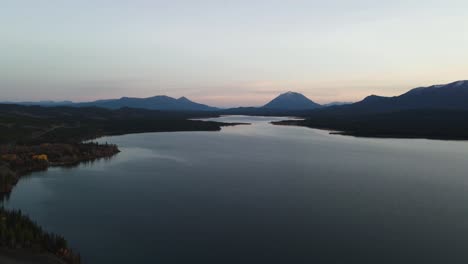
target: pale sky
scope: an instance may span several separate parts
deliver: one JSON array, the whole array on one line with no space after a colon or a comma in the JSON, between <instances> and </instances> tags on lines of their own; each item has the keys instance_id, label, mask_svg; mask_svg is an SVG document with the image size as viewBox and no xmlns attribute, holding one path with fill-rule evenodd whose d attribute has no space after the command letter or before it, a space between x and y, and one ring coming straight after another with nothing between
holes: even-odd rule
<instances>
[{"instance_id":1,"label":"pale sky","mask_svg":"<svg viewBox=\"0 0 468 264\"><path fill-rule=\"evenodd\" d=\"M357 101L370 94L387 95L398 95L414 87L445 83L468 78L468 1L395 0L391 1L367 0L288 1L172 0L163 1L153 0L40 0L0 0L0 101L55 100L84 101L125 96L144 97L164 94L172 97L186 96L193 100L215 106L239 106L262 105L280 93L290 90L300 92L319 103L335 101Z\"/></svg>"}]
</instances>

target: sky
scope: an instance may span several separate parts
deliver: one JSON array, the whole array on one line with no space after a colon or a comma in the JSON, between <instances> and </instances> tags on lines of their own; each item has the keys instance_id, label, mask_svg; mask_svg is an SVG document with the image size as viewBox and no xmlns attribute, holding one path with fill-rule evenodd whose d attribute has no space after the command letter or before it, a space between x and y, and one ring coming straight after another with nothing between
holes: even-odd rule
<instances>
[{"instance_id":1,"label":"sky","mask_svg":"<svg viewBox=\"0 0 468 264\"><path fill-rule=\"evenodd\" d=\"M338 101L358 101L371 94L390 96L397 95L415 87L447 83L468 78L468 1L394 0L330 0L324 1L230 0L164 1L152 0L72 0L0 0L0 101L62 100L85 101L114 98L125 96L146 97L163 94L174 97L184 96L199 102L220 107L262 105L280 93L288 91L300 92L319 103Z\"/></svg>"}]
</instances>

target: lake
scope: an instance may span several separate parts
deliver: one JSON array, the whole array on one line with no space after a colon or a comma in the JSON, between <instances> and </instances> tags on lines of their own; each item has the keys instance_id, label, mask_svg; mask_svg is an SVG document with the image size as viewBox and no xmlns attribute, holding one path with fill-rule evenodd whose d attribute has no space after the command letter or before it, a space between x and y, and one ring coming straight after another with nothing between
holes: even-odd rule
<instances>
[{"instance_id":1,"label":"lake","mask_svg":"<svg viewBox=\"0 0 468 264\"><path fill-rule=\"evenodd\" d=\"M417 139L375 139L330 135L325 131L299 127L273 126L269 121L285 119L277 117L226 116L215 120L230 122L249 122L253 124L224 128L219 132L181 132L137 134L102 138L98 141L118 144L122 152L108 160L101 160L71 168L54 168L22 178L4 206L22 210L47 230L63 235L81 254L85 263L369 263L468 263L468 142L444 141Z\"/></svg>"}]
</instances>

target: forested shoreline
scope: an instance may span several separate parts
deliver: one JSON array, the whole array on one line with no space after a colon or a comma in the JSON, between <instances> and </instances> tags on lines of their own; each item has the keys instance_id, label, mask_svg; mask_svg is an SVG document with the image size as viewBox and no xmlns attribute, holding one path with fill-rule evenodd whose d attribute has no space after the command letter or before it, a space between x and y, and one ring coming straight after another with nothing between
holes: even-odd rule
<instances>
[{"instance_id":1,"label":"forested shoreline","mask_svg":"<svg viewBox=\"0 0 468 264\"><path fill-rule=\"evenodd\" d=\"M303 116L304 120L286 120L271 123L277 125L284 125L301 126L319 129L330 130L332 134L337 134L361 137L390 138L419 138L449 140L468 140L468 125L467 121L468 111L462 110L432 109L420 109L416 110L406 110L387 113L369 114L337 113L333 112L325 113L319 111L313 112Z\"/></svg>"},{"instance_id":2,"label":"forested shoreline","mask_svg":"<svg viewBox=\"0 0 468 264\"><path fill-rule=\"evenodd\" d=\"M94 107L84 108L25 106L5 104L0 104L0 199L8 199L11 192L18 181L23 176L36 171L46 170L52 166L73 166L81 163L103 158L110 158L120 152L117 145L84 142L104 136L149 132L196 131L219 131L221 127L234 124L195 120L191 118L215 117L216 115L203 112L166 112L150 110L125 108L115 110L103 109ZM65 238L45 231L20 211L11 211L0 207L0 249L17 252L16 256L21 255L25 252L33 254L52 254L61 260L71 264L76 264L82 262L80 256L69 248Z\"/></svg>"}]
</instances>

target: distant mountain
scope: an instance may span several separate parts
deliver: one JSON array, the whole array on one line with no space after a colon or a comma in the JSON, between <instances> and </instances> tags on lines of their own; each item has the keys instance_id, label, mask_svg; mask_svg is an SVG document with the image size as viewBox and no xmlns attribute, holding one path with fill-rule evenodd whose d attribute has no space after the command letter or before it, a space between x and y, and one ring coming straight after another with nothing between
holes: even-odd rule
<instances>
[{"instance_id":1,"label":"distant mountain","mask_svg":"<svg viewBox=\"0 0 468 264\"><path fill-rule=\"evenodd\" d=\"M177 99L167 96L157 96L146 98L141 98L123 97L119 99L104 100L100 100L92 102L82 103L77 104L77 106L93 106L111 109L117 109L125 107L134 108L140 108L154 110L179 111L212 111L218 109L206 105L197 103L190 100L185 97L181 97Z\"/></svg>"},{"instance_id":2,"label":"distant mountain","mask_svg":"<svg viewBox=\"0 0 468 264\"><path fill-rule=\"evenodd\" d=\"M14 104L49 106L100 107L109 109L130 108L139 108L153 110L178 111L218 111L223 114L271 115L281 115L294 114L300 116L307 116L313 114L340 114L349 116L355 114L374 114L399 111L403 110L426 109L468 110L468 81L458 81L452 83L441 85L435 85L427 87L419 87L411 90L399 96L391 97L387 97L372 95L359 102L354 103L338 102L322 105L316 103L299 93L293 92L283 93L262 107L245 107L226 109L220 109L206 105L197 103L183 97L177 99L163 95L146 98L141 98L123 97L119 99L100 100L91 102L79 103L75 103L68 101L56 102L52 101L26 102L16 103Z\"/></svg>"},{"instance_id":3,"label":"distant mountain","mask_svg":"<svg viewBox=\"0 0 468 264\"><path fill-rule=\"evenodd\" d=\"M430 108L451 109L468 109L468 81L459 81L448 84L442 85L436 85L428 87L421 87L413 89L406 93L399 96L387 98L387 97L370 96L361 101L360 104L369 105L381 104L381 107L393 109L426 109Z\"/></svg>"},{"instance_id":4,"label":"distant mountain","mask_svg":"<svg viewBox=\"0 0 468 264\"><path fill-rule=\"evenodd\" d=\"M468 92L468 81L458 81L449 84L415 88L399 96L387 97L372 95L359 102L348 105L331 106L313 110L304 111L297 116L304 117L304 120L291 120L276 123L286 125L297 125L336 131L341 134L357 136L374 137L419 138L454 139L468 139Z\"/></svg>"},{"instance_id":5,"label":"distant mountain","mask_svg":"<svg viewBox=\"0 0 468 264\"><path fill-rule=\"evenodd\" d=\"M293 110L300 110L315 109L321 107L321 105L314 102L303 95L299 93L293 92L288 92L280 95L262 107L262 108L269 109Z\"/></svg>"},{"instance_id":6,"label":"distant mountain","mask_svg":"<svg viewBox=\"0 0 468 264\"><path fill-rule=\"evenodd\" d=\"M185 97L181 97L177 99L166 96L153 96L155 97L143 98L139 98L123 97L119 99L115 99L99 100L90 102L76 103L69 101L63 101L59 102L51 101L25 102L16 102L13 104L24 105L35 105L48 107L57 106L87 107L98 107L110 109L118 109L126 107L129 108L137 108L153 110L180 111L210 111L217 110L217 108L194 102Z\"/></svg>"},{"instance_id":7,"label":"distant mountain","mask_svg":"<svg viewBox=\"0 0 468 264\"><path fill-rule=\"evenodd\" d=\"M354 104L338 106L333 106L323 109L323 113L363 114L370 114L390 112L405 110L422 109L427 109L468 110L468 81L459 81L442 85L435 85L427 87L420 87L410 90L410 91L399 96L391 97L386 97L374 95L368 96L363 100Z\"/></svg>"}]
</instances>

